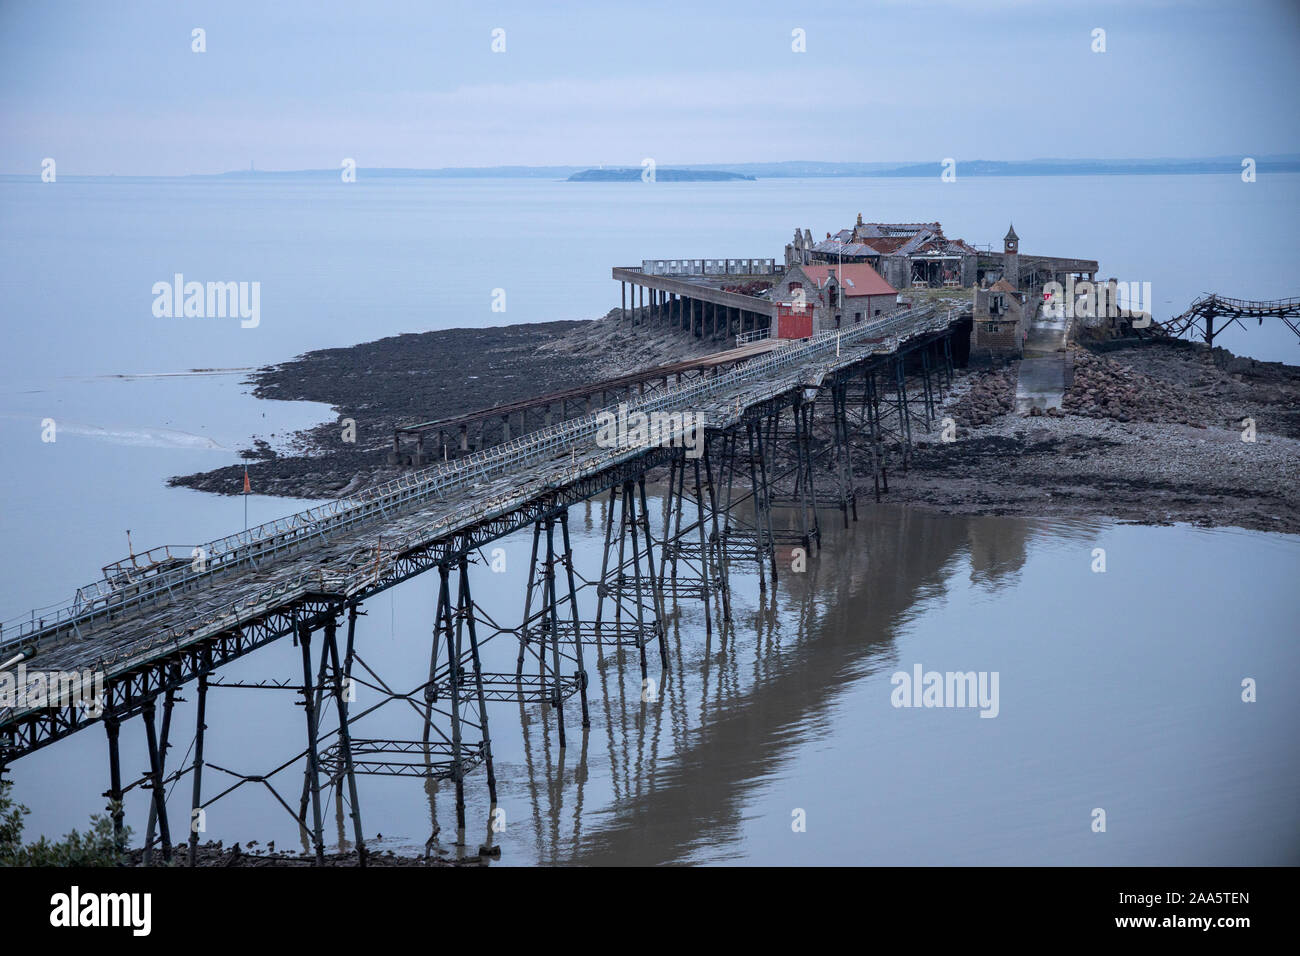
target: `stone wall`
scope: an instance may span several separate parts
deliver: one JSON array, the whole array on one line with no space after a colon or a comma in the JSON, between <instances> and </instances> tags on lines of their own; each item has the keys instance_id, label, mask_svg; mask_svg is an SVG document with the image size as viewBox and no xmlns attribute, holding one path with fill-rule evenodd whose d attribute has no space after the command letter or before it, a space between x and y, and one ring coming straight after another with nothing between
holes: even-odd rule
<instances>
[{"instance_id":1,"label":"stone wall","mask_svg":"<svg viewBox=\"0 0 1300 956\"><path fill-rule=\"evenodd\" d=\"M971 335L971 353L982 351L1013 352L1018 355L1022 352L1025 306L1015 295L1005 292L1001 294L1005 303L1005 310L999 314L992 314L990 310L992 295L999 294L989 290L974 290L973 323Z\"/></svg>"}]
</instances>

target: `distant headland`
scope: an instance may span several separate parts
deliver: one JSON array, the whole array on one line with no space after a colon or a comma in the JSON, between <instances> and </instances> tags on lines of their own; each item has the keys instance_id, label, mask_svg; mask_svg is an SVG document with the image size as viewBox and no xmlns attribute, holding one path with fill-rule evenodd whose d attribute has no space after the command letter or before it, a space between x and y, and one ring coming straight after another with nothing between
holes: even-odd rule
<instances>
[{"instance_id":1,"label":"distant headland","mask_svg":"<svg viewBox=\"0 0 1300 956\"><path fill-rule=\"evenodd\" d=\"M755 176L722 170L706 169L676 169L657 169L652 173L653 182L755 181ZM647 177L646 171L639 167L617 168L602 168L577 171L566 179L570 182L635 182Z\"/></svg>"}]
</instances>

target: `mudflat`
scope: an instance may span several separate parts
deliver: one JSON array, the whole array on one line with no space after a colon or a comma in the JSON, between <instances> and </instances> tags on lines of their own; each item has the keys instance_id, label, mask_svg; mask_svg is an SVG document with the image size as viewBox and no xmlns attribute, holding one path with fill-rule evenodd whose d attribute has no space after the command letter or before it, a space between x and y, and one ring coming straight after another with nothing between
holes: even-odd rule
<instances>
[{"instance_id":1,"label":"mudflat","mask_svg":"<svg viewBox=\"0 0 1300 956\"><path fill-rule=\"evenodd\" d=\"M1031 516L1099 516L1144 523L1178 522L1300 533L1300 367L1241 358L1225 350L1169 339L1090 348L1069 346L1066 389L1060 409L1016 411L1017 364L958 370L931 432L913 431L914 449L904 471L902 448L885 448L890 501L944 513ZM602 319L404 334L347 348L320 350L256 372L251 379L257 397L328 403L338 418L292 436L254 436L244 455L256 493L315 498L351 493L401 473L385 461L394 426L449 417L727 348L733 345L658 326L634 326L611 313ZM171 484L227 494L241 492L244 463L171 479ZM871 500L870 477L857 476L859 501ZM344 418L354 419L356 443L343 442ZM949 442L941 425L950 418Z\"/></svg>"}]
</instances>

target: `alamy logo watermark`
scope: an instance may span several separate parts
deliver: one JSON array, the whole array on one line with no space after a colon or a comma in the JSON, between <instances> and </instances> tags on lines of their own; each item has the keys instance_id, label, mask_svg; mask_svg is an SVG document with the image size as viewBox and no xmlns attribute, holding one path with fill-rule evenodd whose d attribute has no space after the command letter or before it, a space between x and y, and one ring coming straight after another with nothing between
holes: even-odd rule
<instances>
[{"instance_id":1,"label":"alamy logo watermark","mask_svg":"<svg viewBox=\"0 0 1300 956\"><path fill-rule=\"evenodd\" d=\"M56 893L51 898L50 926L61 928L90 927L128 927L136 937L151 935L151 894L147 892L98 893L90 892L82 893L77 885L73 885L68 893Z\"/></svg>"},{"instance_id":2,"label":"alamy logo watermark","mask_svg":"<svg viewBox=\"0 0 1300 956\"><path fill-rule=\"evenodd\" d=\"M84 707L91 718L102 716L104 703L104 674L100 671L30 671L21 662L14 671L0 671L0 707L21 711L30 708L46 708L70 706Z\"/></svg>"},{"instance_id":3,"label":"alamy logo watermark","mask_svg":"<svg viewBox=\"0 0 1300 956\"><path fill-rule=\"evenodd\" d=\"M201 282L184 280L183 274L175 273L172 282L160 281L153 284L151 292L155 296L151 312L158 318L184 317L189 318L213 318L240 317L242 328L256 328L260 323L260 281Z\"/></svg>"},{"instance_id":4,"label":"alamy logo watermark","mask_svg":"<svg viewBox=\"0 0 1300 956\"><path fill-rule=\"evenodd\" d=\"M924 707L929 708L980 708L980 718L996 718L1000 712L999 695L999 672L951 672L925 671L918 662L911 671L896 671L891 678L891 705L896 708Z\"/></svg>"},{"instance_id":5,"label":"alamy logo watermark","mask_svg":"<svg viewBox=\"0 0 1300 956\"><path fill-rule=\"evenodd\" d=\"M666 412L656 411L648 413L637 410L629 411L627 403L619 403L616 412L605 410L597 414L597 445L602 448L629 448L653 446L685 448L687 458L699 458L704 453L705 426L702 413L683 411Z\"/></svg>"},{"instance_id":6,"label":"alamy logo watermark","mask_svg":"<svg viewBox=\"0 0 1300 956\"><path fill-rule=\"evenodd\" d=\"M1151 282L1120 282L1113 280L1108 282L1076 281L1072 275L1064 285L1055 281L1044 283L1043 290L1046 312L1056 318L1134 318L1138 320L1132 323L1136 329L1150 326L1150 312L1152 301Z\"/></svg>"}]
</instances>

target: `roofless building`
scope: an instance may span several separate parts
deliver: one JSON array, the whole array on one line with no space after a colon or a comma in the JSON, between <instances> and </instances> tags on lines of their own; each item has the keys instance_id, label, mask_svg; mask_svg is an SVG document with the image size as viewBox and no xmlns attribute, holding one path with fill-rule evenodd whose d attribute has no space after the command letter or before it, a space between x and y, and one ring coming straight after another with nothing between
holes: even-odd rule
<instances>
[{"instance_id":1,"label":"roofless building","mask_svg":"<svg viewBox=\"0 0 1300 956\"><path fill-rule=\"evenodd\" d=\"M814 242L810 229L796 229L782 259L644 259L640 266L614 267L612 277L620 282L622 314L631 321L662 323L716 339L772 336L793 339L828 329L846 327L888 313L910 289L986 289L1001 280L1032 297L1048 281L1064 282L1070 277L1094 280L1099 264L1091 260L1022 254L1014 227L1009 228L1000 251L947 237L940 222L894 223L864 222L861 213L853 226Z\"/></svg>"}]
</instances>

